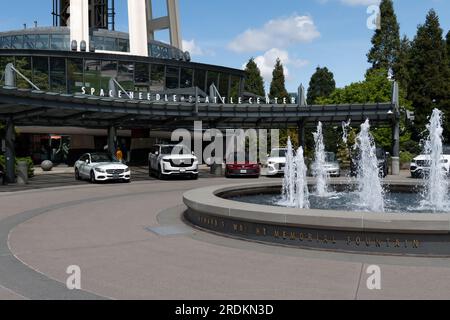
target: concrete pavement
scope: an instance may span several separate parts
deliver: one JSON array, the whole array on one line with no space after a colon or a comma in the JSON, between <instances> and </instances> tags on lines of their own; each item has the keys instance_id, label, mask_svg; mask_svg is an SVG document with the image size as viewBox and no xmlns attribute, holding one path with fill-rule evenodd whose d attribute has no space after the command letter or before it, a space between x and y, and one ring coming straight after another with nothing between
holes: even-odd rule
<instances>
[{"instance_id":1,"label":"concrete pavement","mask_svg":"<svg viewBox=\"0 0 450 320\"><path fill-rule=\"evenodd\" d=\"M67 187L0 194L0 231L9 235L6 239L7 246L2 248L1 256L15 261L15 268L0 261L0 266L5 266L0 274L0 299L39 299L35 283L51 283L41 290L43 298L67 298L64 285L68 276L65 272L68 265L79 265L81 270L82 295L118 299L394 299L450 299L450 260L354 255L310 251L265 245L222 237L186 227L180 217L183 211L182 194L188 190L212 184L240 183L238 181L219 178L194 181L163 181L147 180L135 182L129 185L119 184L92 185L86 184ZM368 265L380 265L382 273L382 291L369 291L366 286ZM26 279L20 275L28 272Z\"/></svg>"}]
</instances>

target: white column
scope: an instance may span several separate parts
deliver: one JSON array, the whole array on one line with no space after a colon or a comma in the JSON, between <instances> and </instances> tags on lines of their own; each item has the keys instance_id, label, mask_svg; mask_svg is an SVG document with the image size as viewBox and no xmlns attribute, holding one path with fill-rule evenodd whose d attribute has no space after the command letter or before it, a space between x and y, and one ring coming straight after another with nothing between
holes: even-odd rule
<instances>
[{"instance_id":1,"label":"white column","mask_svg":"<svg viewBox=\"0 0 450 320\"><path fill-rule=\"evenodd\" d=\"M70 41L75 40L77 41L78 49L80 48L80 44L83 39L86 43L86 48L89 52L89 46L90 42L89 37L89 5L88 0L70 0Z\"/></svg>"},{"instance_id":2,"label":"white column","mask_svg":"<svg viewBox=\"0 0 450 320\"><path fill-rule=\"evenodd\" d=\"M171 45L182 50L183 50L182 45L181 33L180 22L180 17L178 0L167 0L167 8L169 20L169 26Z\"/></svg>"},{"instance_id":3,"label":"white column","mask_svg":"<svg viewBox=\"0 0 450 320\"><path fill-rule=\"evenodd\" d=\"M130 48L130 52L132 55L143 56L148 56L148 48L147 25L147 13L146 0L128 0L128 14L129 26Z\"/></svg>"}]
</instances>

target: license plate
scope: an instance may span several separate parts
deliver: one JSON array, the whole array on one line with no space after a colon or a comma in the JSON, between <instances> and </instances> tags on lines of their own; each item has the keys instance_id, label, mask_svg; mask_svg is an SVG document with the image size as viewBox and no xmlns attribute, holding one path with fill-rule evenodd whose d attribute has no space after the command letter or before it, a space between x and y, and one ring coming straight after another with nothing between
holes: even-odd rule
<instances>
[{"instance_id":1,"label":"license plate","mask_svg":"<svg viewBox=\"0 0 450 320\"><path fill-rule=\"evenodd\" d=\"M242 174L246 174L247 172L247 170L241 170L240 173Z\"/></svg>"},{"instance_id":2,"label":"license plate","mask_svg":"<svg viewBox=\"0 0 450 320\"><path fill-rule=\"evenodd\" d=\"M185 173L186 171L186 169L180 169L181 174L182 173Z\"/></svg>"},{"instance_id":3,"label":"license plate","mask_svg":"<svg viewBox=\"0 0 450 320\"><path fill-rule=\"evenodd\" d=\"M114 176L113 174L113 179L120 179L120 175L116 174Z\"/></svg>"}]
</instances>

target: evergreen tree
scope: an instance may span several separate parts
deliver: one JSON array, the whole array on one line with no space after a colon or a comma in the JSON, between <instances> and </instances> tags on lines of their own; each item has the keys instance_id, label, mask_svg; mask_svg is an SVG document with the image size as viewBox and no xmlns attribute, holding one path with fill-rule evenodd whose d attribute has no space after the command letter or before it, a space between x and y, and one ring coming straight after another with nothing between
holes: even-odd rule
<instances>
[{"instance_id":1,"label":"evergreen tree","mask_svg":"<svg viewBox=\"0 0 450 320\"><path fill-rule=\"evenodd\" d=\"M447 34L446 38L447 50L447 57L450 63L450 30Z\"/></svg>"},{"instance_id":2,"label":"evergreen tree","mask_svg":"<svg viewBox=\"0 0 450 320\"><path fill-rule=\"evenodd\" d=\"M445 136L449 137L449 128L450 107L449 103L450 91L450 71L445 42L443 39L443 31L440 26L439 18L434 10L430 10L426 18L425 24L419 25L418 30L411 48L411 55L409 63L410 80L408 88L408 97L412 102L415 109L415 121L417 130L416 135L417 137L424 129L433 108L438 108L445 112L447 121Z\"/></svg>"},{"instance_id":3,"label":"evergreen tree","mask_svg":"<svg viewBox=\"0 0 450 320\"><path fill-rule=\"evenodd\" d=\"M368 55L368 62L372 64L372 69L377 69L392 70L400 47L400 33L396 15L394 9L392 0L382 0L380 6L380 15L379 19L380 23L380 28L376 30L372 40L372 47Z\"/></svg>"},{"instance_id":4,"label":"evergreen tree","mask_svg":"<svg viewBox=\"0 0 450 320\"><path fill-rule=\"evenodd\" d=\"M323 68L317 67L315 72L312 76L309 85L307 96L307 101L309 105L316 103L317 98L324 97L328 97L332 93L333 93L336 88L336 84L333 73L329 71L326 67Z\"/></svg>"},{"instance_id":5,"label":"evergreen tree","mask_svg":"<svg viewBox=\"0 0 450 320\"><path fill-rule=\"evenodd\" d=\"M254 60L254 58L251 58L247 64L245 69L246 75L245 86L244 91L247 92L260 96L265 97L264 81L261 75L260 69L258 67Z\"/></svg>"},{"instance_id":6,"label":"evergreen tree","mask_svg":"<svg viewBox=\"0 0 450 320\"><path fill-rule=\"evenodd\" d=\"M411 43L405 34L401 42L399 51L393 66L394 79L399 82L401 87L406 90L408 86L409 80L409 73L408 68L410 56L411 48Z\"/></svg>"},{"instance_id":7,"label":"evergreen tree","mask_svg":"<svg viewBox=\"0 0 450 320\"><path fill-rule=\"evenodd\" d=\"M272 99L276 98L280 99L277 101L281 102L283 98L287 98L290 96L289 95L285 87L285 82L284 69L280 59L278 58L275 65L272 75L273 76L270 88L270 92L269 97Z\"/></svg>"}]
</instances>

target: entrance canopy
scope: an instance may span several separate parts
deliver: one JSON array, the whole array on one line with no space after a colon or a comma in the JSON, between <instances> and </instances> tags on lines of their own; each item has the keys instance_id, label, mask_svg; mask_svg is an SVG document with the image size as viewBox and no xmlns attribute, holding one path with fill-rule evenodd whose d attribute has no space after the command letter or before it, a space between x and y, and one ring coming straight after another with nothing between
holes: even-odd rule
<instances>
[{"instance_id":1,"label":"entrance canopy","mask_svg":"<svg viewBox=\"0 0 450 320\"><path fill-rule=\"evenodd\" d=\"M227 104L174 102L120 99L86 95L71 95L29 90L0 88L0 119L4 121L10 121L19 126L64 126L92 128L105 128L113 126L126 129L137 128L149 128L157 130L170 130L176 128L191 128L194 121L203 121L203 128L280 128L304 126L315 126L318 121L332 125L339 125L344 121L351 119L353 124L359 124L368 119L376 126L392 125L398 117L398 108L396 102L359 104L321 105L303 106L295 104Z\"/></svg>"}]
</instances>

